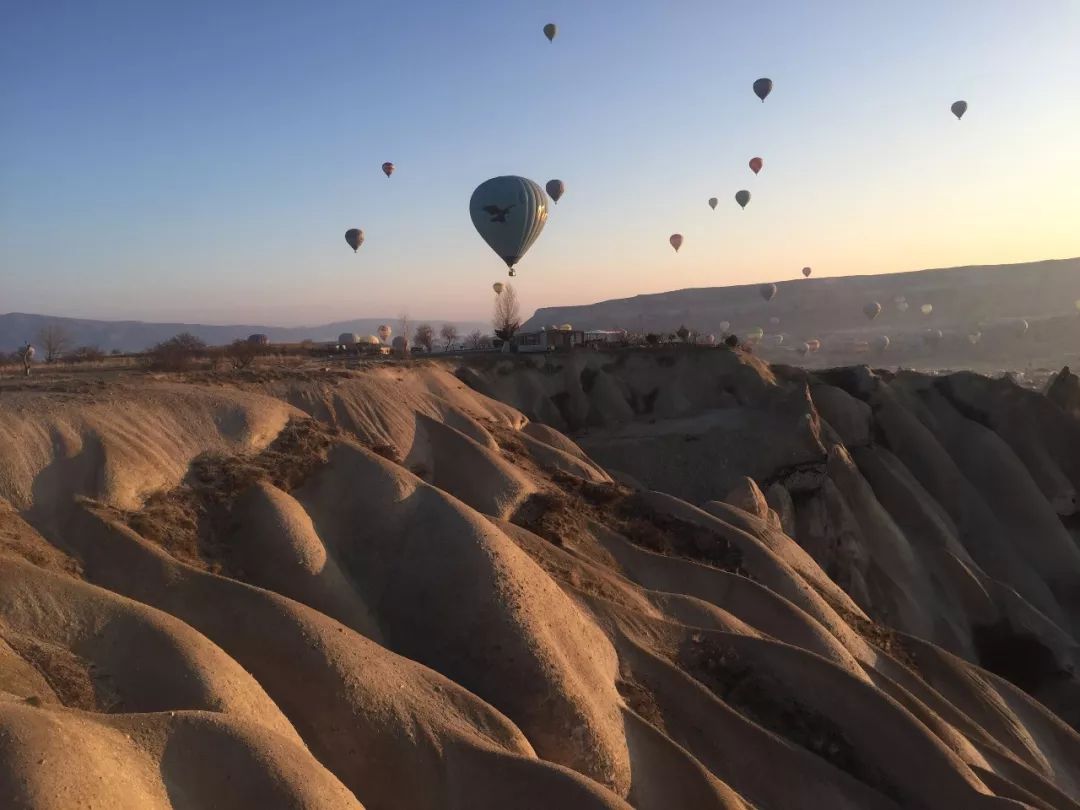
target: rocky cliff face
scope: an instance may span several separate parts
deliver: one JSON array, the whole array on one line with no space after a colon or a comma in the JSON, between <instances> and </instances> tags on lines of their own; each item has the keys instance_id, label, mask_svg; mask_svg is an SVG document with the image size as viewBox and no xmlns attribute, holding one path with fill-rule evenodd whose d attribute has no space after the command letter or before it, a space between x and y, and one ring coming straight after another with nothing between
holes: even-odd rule
<instances>
[{"instance_id":1,"label":"rocky cliff face","mask_svg":"<svg viewBox=\"0 0 1080 810\"><path fill-rule=\"evenodd\" d=\"M520 808L882 808L1075 808L1080 797L1080 739L1074 727L1078 552L1071 534L1077 476L1074 419L1044 397L971 375L879 377L862 368L811 375L718 350L477 360L470 368L392 362L350 372L305 371L5 381L0 402L0 797L15 808L117 807Z\"/></svg>"}]
</instances>

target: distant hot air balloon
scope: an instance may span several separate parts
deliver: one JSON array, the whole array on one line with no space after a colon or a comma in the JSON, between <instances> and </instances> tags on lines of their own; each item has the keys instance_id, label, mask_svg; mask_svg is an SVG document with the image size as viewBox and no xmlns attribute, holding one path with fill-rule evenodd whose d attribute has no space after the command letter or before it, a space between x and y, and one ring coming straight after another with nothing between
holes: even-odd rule
<instances>
[{"instance_id":1,"label":"distant hot air balloon","mask_svg":"<svg viewBox=\"0 0 1080 810\"><path fill-rule=\"evenodd\" d=\"M1018 336L1023 337L1027 332L1029 328L1029 324L1025 319L1020 319L1016 324L1015 328Z\"/></svg>"},{"instance_id":2,"label":"distant hot air balloon","mask_svg":"<svg viewBox=\"0 0 1080 810\"><path fill-rule=\"evenodd\" d=\"M759 286L759 293L766 302L772 301L776 294L778 289L776 283L766 283Z\"/></svg>"},{"instance_id":3,"label":"distant hot air balloon","mask_svg":"<svg viewBox=\"0 0 1080 810\"><path fill-rule=\"evenodd\" d=\"M763 103L773 88L773 83L771 79L767 78L760 78L753 83L753 90L755 94Z\"/></svg>"},{"instance_id":4,"label":"distant hot air balloon","mask_svg":"<svg viewBox=\"0 0 1080 810\"><path fill-rule=\"evenodd\" d=\"M920 311L921 311L923 315L930 315L933 310L933 304L925 304L920 307Z\"/></svg>"},{"instance_id":5,"label":"distant hot air balloon","mask_svg":"<svg viewBox=\"0 0 1080 810\"><path fill-rule=\"evenodd\" d=\"M713 197L708 200L708 204L711 209L715 210L718 204L718 198Z\"/></svg>"},{"instance_id":6,"label":"distant hot air balloon","mask_svg":"<svg viewBox=\"0 0 1080 810\"><path fill-rule=\"evenodd\" d=\"M514 265L520 260L542 231L548 216L545 192L534 181L518 176L501 176L487 180L475 189L470 200L469 209L473 224L483 239L511 270L512 276Z\"/></svg>"},{"instance_id":7,"label":"distant hot air balloon","mask_svg":"<svg viewBox=\"0 0 1080 810\"><path fill-rule=\"evenodd\" d=\"M736 193L735 198L736 202L744 209L750 200L751 196L749 191L745 190L741 190Z\"/></svg>"},{"instance_id":8,"label":"distant hot air balloon","mask_svg":"<svg viewBox=\"0 0 1080 810\"><path fill-rule=\"evenodd\" d=\"M928 329L923 336L924 342L930 345L935 346L939 344L943 339L943 332L938 329Z\"/></svg>"},{"instance_id":9,"label":"distant hot air balloon","mask_svg":"<svg viewBox=\"0 0 1080 810\"><path fill-rule=\"evenodd\" d=\"M869 320L874 320L880 313L882 309L880 303L873 301L864 305L863 310L864 313Z\"/></svg>"},{"instance_id":10,"label":"distant hot air balloon","mask_svg":"<svg viewBox=\"0 0 1080 810\"><path fill-rule=\"evenodd\" d=\"M717 341L716 335L709 333L705 338L705 343L708 345L715 345Z\"/></svg>"},{"instance_id":11,"label":"distant hot air balloon","mask_svg":"<svg viewBox=\"0 0 1080 810\"><path fill-rule=\"evenodd\" d=\"M909 304L906 300L902 300L897 303L897 309L901 312L906 312L909 308Z\"/></svg>"},{"instance_id":12,"label":"distant hot air balloon","mask_svg":"<svg viewBox=\"0 0 1080 810\"><path fill-rule=\"evenodd\" d=\"M970 344L974 346L980 341L981 337L981 332L976 332L968 335L968 339Z\"/></svg>"},{"instance_id":13,"label":"distant hot air balloon","mask_svg":"<svg viewBox=\"0 0 1080 810\"><path fill-rule=\"evenodd\" d=\"M683 236L678 233L674 233L669 238L669 242L677 253L683 243Z\"/></svg>"},{"instance_id":14,"label":"distant hot air balloon","mask_svg":"<svg viewBox=\"0 0 1080 810\"><path fill-rule=\"evenodd\" d=\"M750 341L755 342L759 341L763 338L764 334L764 330L760 327L756 327L747 333L747 337Z\"/></svg>"},{"instance_id":15,"label":"distant hot air balloon","mask_svg":"<svg viewBox=\"0 0 1080 810\"><path fill-rule=\"evenodd\" d=\"M359 247L364 243L364 235L361 229L354 228L346 231L345 238L349 246L353 248L354 252L357 252Z\"/></svg>"},{"instance_id":16,"label":"distant hot air balloon","mask_svg":"<svg viewBox=\"0 0 1080 810\"><path fill-rule=\"evenodd\" d=\"M572 331L573 329L572 325L568 323L564 323L558 327L558 331Z\"/></svg>"},{"instance_id":17,"label":"distant hot air balloon","mask_svg":"<svg viewBox=\"0 0 1080 810\"><path fill-rule=\"evenodd\" d=\"M388 178L394 173L395 167L392 162L384 162L382 165L382 170Z\"/></svg>"},{"instance_id":18,"label":"distant hot air balloon","mask_svg":"<svg viewBox=\"0 0 1080 810\"><path fill-rule=\"evenodd\" d=\"M803 343L797 349L798 353L803 356L810 352L810 345L807 343Z\"/></svg>"},{"instance_id":19,"label":"distant hot air balloon","mask_svg":"<svg viewBox=\"0 0 1080 810\"><path fill-rule=\"evenodd\" d=\"M889 346L891 342L889 337L885 335L881 335L874 339L874 348L879 352L884 352Z\"/></svg>"},{"instance_id":20,"label":"distant hot air balloon","mask_svg":"<svg viewBox=\"0 0 1080 810\"><path fill-rule=\"evenodd\" d=\"M503 292L504 288L503 283L499 282L495 282L492 286L495 293L499 295Z\"/></svg>"},{"instance_id":21,"label":"distant hot air balloon","mask_svg":"<svg viewBox=\"0 0 1080 810\"><path fill-rule=\"evenodd\" d=\"M812 271L811 267L808 266L803 268L801 272L804 277L808 277L811 275Z\"/></svg>"},{"instance_id":22,"label":"distant hot air balloon","mask_svg":"<svg viewBox=\"0 0 1080 810\"><path fill-rule=\"evenodd\" d=\"M721 321L718 325L721 332L726 333L730 330L731 324L730 322L725 320L726 321Z\"/></svg>"},{"instance_id":23,"label":"distant hot air balloon","mask_svg":"<svg viewBox=\"0 0 1080 810\"><path fill-rule=\"evenodd\" d=\"M565 185L562 180L553 179L548 181L545 187L548 194L556 204L565 192Z\"/></svg>"},{"instance_id":24,"label":"distant hot air balloon","mask_svg":"<svg viewBox=\"0 0 1080 810\"><path fill-rule=\"evenodd\" d=\"M780 318L776 316L771 316L769 320L770 325L775 326L780 324Z\"/></svg>"},{"instance_id":25,"label":"distant hot air balloon","mask_svg":"<svg viewBox=\"0 0 1080 810\"><path fill-rule=\"evenodd\" d=\"M391 327L387 325L380 325L377 330L378 337L381 341L386 342L390 337L392 333Z\"/></svg>"},{"instance_id":26,"label":"distant hot air balloon","mask_svg":"<svg viewBox=\"0 0 1080 810\"><path fill-rule=\"evenodd\" d=\"M549 41L553 41L556 36L557 32L557 26L553 23L549 23L544 26L543 31L545 35L549 40Z\"/></svg>"},{"instance_id":27,"label":"distant hot air balloon","mask_svg":"<svg viewBox=\"0 0 1080 810\"><path fill-rule=\"evenodd\" d=\"M967 102L962 100L958 100L951 105L951 110L958 120L960 120L966 112L968 107Z\"/></svg>"},{"instance_id":28,"label":"distant hot air balloon","mask_svg":"<svg viewBox=\"0 0 1080 810\"><path fill-rule=\"evenodd\" d=\"M759 173L763 167L763 162L762 158L758 157L753 157L749 162L749 166L755 175Z\"/></svg>"}]
</instances>

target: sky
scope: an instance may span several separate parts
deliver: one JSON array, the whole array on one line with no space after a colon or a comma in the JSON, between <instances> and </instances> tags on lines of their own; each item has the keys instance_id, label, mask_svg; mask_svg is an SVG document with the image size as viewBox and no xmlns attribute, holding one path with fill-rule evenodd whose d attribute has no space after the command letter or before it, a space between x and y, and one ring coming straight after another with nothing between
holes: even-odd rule
<instances>
[{"instance_id":1,"label":"sky","mask_svg":"<svg viewBox=\"0 0 1080 810\"><path fill-rule=\"evenodd\" d=\"M99 318L297 325L407 312L424 317L486 318L493 284L507 273L470 224L467 201L477 184L501 173L564 181L568 189L513 279L525 310L676 289L793 278L808 264L819 277L1080 256L1080 4L1071 0L914 0L902 3L775 0L589 0L258 2L42 1L7 5L0 61L0 310ZM342 237L349 227L362 227L367 240L355 256ZM750 89L764 75L776 88L763 105ZM961 97L970 105L961 122L948 109ZM746 211L733 201L739 188L753 193ZM667 242L674 231L686 239L678 255ZM755 155L766 165L756 178L746 164ZM549 21L560 27L553 44L541 32ZM385 160L398 167L389 181L380 170Z\"/></svg>"}]
</instances>

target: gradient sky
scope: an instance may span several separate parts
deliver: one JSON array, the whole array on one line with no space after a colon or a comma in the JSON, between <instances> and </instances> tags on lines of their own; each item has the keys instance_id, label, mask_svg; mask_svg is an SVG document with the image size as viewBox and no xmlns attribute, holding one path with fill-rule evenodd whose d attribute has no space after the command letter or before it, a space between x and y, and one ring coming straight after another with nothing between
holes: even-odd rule
<instances>
[{"instance_id":1,"label":"gradient sky","mask_svg":"<svg viewBox=\"0 0 1080 810\"><path fill-rule=\"evenodd\" d=\"M398 313L451 318L487 318L492 281L505 279L505 269L472 229L467 202L476 184L498 173L564 179L568 191L520 268L516 284L525 310L680 288L791 278L807 263L821 276L1080 256L1080 4L1070 0L912 0L902 3L690 0L277 2L40 1L6 5L0 64L0 309L87 317L295 324ZM776 88L764 106L750 91L758 76L771 76ZM343 231L363 227L367 240L357 256L344 244ZM971 106L961 123L948 110L958 97ZM745 212L732 199L741 187L754 195ZM666 244L674 230L686 237L678 256ZM551 20L560 34L550 45L540 31ZM746 166L754 154L766 161L758 178ZM399 167L389 182L379 169L385 159Z\"/></svg>"}]
</instances>

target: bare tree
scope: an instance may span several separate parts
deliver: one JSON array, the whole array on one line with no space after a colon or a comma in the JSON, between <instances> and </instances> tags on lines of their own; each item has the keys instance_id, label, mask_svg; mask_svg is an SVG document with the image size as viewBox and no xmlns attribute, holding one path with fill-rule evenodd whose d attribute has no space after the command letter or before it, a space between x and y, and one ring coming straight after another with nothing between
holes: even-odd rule
<instances>
[{"instance_id":1,"label":"bare tree","mask_svg":"<svg viewBox=\"0 0 1080 810\"><path fill-rule=\"evenodd\" d=\"M431 353L434 341L434 328L429 324L425 323L416 327L415 333L413 339L414 344L422 347L426 352Z\"/></svg>"},{"instance_id":2,"label":"bare tree","mask_svg":"<svg viewBox=\"0 0 1080 810\"><path fill-rule=\"evenodd\" d=\"M466 337L466 342L469 347L473 349L480 349L485 348L486 338L480 330L475 330Z\"/></svg>"},{"instance_id":3,"label":"bare tree","mask_svg":"<svg viewBox=\"0 0 1080 810\"><path fill-rule=\"evenodd\" d=\"M452 324L447 323L442 325L440 332L440 336L445 342L444 350L449 351L450 347L458 337L458 331L456 326Z\"/></svg>"},{"instance_id":4,"label":"bare tree","mask_svg":"<svg viewBox=\"0 0 1080 810\"><path fill-rule=\"evenodd\" d=\"M505 341L510 341L520 326L520 308L514 287L510 284L506 283L501 294L495 297L493 324L495 335Z\"/></svg>"},{"instance_id":5,"label":"bare tree","mask_svg":"<svg viewBox=\"0 0 1080 810\"><path fill-rule=\"evenodd\" d=\"M37 336L38 341L44 350L46 363L52 363L59 359L71 344L71 337L67 330L58 323L50 323L42 327Z\"/></svg>"},{"instance_id":6,"label":"bare tree","mask_svg":"<svg viewBox=\"0 0 1080 810\"><path fill-rule=\"evenodd\" d=\"M400 327L399 328L399 335L407 341L411 338L410 328L410 320L408 312L402 312L399 316Z\"/></svg>"}]
</instances>

